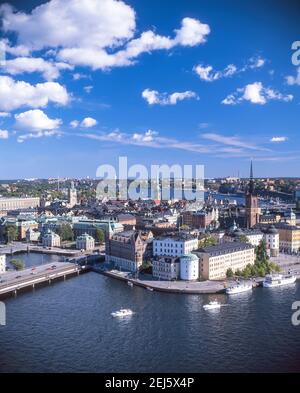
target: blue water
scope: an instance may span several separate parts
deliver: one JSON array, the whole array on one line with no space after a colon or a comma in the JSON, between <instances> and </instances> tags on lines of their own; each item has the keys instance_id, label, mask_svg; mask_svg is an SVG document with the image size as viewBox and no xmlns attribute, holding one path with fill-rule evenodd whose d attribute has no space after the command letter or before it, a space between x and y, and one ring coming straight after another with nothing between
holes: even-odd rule
<instances>
[{"instance_id":1,"label":"blue water","mask_svg":"<svg viewBox=\"0 0 300 393\"><path fill-rule=\"evenodd\" d=\"M6 300L7 314L7 326L0 326L0 371L5 372L184 372L255 372L267 372L300 371L300 326L295 327L291 324L292 302L300 299L300 284L272 289L258 288L252 292L229 297L225 295L187 295L152 292L136 287L131 288L122 282L93 273L83 275ZM130 308L136 313L131 317L121 320L112 317L110 313L123 307ZM218 310L204 311L202 305L215 298L227 305Z\"/></svg>"},{"instance_id":2,"label":"blue water","mask_svg":"<svg viewBox=\"0 0 300 393\"><path fill-rule=\"evenodd\" d=\"M8 255L6 258L8 267L12 269L12 265L9 262L13 259L17 259L23 261L25 265L25 269L26 268L33 266L41 265L47 263L59 261L63 261L63 257L57 255L53 255L38 253L20 253L18 254L12 255Z\"/></svg>"}]
</instances>

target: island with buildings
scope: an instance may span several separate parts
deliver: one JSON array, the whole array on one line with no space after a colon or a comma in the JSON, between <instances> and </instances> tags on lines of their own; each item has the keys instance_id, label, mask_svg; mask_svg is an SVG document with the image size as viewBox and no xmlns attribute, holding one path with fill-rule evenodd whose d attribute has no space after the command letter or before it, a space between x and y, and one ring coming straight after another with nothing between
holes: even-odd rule
<instances>
[{"instance_id":1,"label":"island with buildings","mask_svg":"<svg viewBox=\"0 0 300 393\"><path fill-rule=\"evenodd\" d=\"M228 178L224 179L206 179L206 195L200 207L185 200L142 199L138 200L97 200L94 193L96 182L89 180L52 180L42 181L36 180L1 183L0 190L4 194L0 198L0 239L2 243L0 250L0 287L5 284L5 273L13 268L6 261L6 255L16 254L21 260L23 252L51 253L67 257L75 263L92 264L92 270L134 284L155 290L185 293L221 293L232 280L256 280L256 284L268 273L279 272L299 274L298 270L300 251L300 213L299 178L293 181L294 191L289 194L278 190L276 186L284 184L282 179L254 179L252 164L249 179ZM36 187L41 181L44 189L43 194L37 196ZM226 187L231 193L222 192ZM26 187L27 195L22 192Z\"/></svg>"}]
</instances>

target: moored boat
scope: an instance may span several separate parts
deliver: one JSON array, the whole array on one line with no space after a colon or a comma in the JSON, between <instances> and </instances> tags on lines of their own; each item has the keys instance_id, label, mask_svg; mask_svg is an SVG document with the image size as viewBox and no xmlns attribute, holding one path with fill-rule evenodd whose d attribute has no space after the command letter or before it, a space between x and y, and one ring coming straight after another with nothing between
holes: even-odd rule
<instances>
[{"instance_id":1,"label":"moored boat","mask_svg":"<svg viewBox=\"0 0 300 393\"><path fill-rule=\"evenodd\" d=\"M252 290L252 283L246 282L239 282L227 288L226 289L226 293L229 295L241 293L246 292Z\"/></svg>"},{"instance_id":2,"label":"moored boat","mask_svg":"<svg viewBox=\"0 0 300 393\"><path fill-rule=\"evenodd\" d=\"M295 283L296 279L296 276L292 275L272 274L267 274L263 282L263 287L268 288L274 287L291 284Z\"/></svg>"}]
</instances>

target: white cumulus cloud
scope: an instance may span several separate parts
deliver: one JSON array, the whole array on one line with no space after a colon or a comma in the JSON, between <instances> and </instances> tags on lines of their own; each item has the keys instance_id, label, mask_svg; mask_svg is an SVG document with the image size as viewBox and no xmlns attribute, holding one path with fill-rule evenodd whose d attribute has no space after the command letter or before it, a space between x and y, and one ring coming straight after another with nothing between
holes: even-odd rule
<instances>
[{"instance_id":1,"label":"white cumulus cloud","mask_svg":"<svg viewBox=\"0 0 300 393\"><path fill-rule=\"evenodd\" d=\"M78 120L74 120L70 122L70 126L73 128L82 127L86 128L90 128L98 124L97 120L93 118L89 117L85 117L80 123Z\"/></svg>"},{"instance_id":2,"label":"white cumulus cloud","mask_svg":"<svg viewBox=\"0 0 300 393\"><path fill-rule=\"evenodd\" d=\"M81 126L87 128L93 127L93 126L97 125L97 120L93 118L89 117L87 117L83 119L81 123Z\"/></svg>"},{"instance_id":3,"label":"white cumulus cloud","mask_svg":"<svg viewBox=\"0 0 300 393\"><path fill-rule=\"evenodd\" d=\"M293 99L293 95L289 94L283 94L269 87L265 88L261 82L256 82L247 85L243 88L236 89L236 92L229 95L222 101L223 104L228 105L234 105L243 101L248 101L254 104L258 104L263 105L267 103L268 101L273 100L288 102Z\"/></svg>"},{"instance_id":4,"label":"white cumulus cloud","mask_svg":"<svg viewBox=\"0 0 300 393\"><path fill-rule=\"evenodd\" d=\"M17 58L5 61L5 63L2 67L2 72L12 75L15 75L25 73L39 72L43 74L43 77L47 80L51 80L59 78L61 68L62 69L74 69L71 65L64 63L54 63L46 61L42 58L24 57L17 57Z\"/></svg>"},{"instance_id":5,"label":"white cumulus cloud","mask_svg":"<svg viewBox=\"0 0 300 393\"><path fill-rule=\"evenodd\" d=\"M32 131L51 130L58 129L62 122L61 119L52 119L47 116L42 110L38 109L34 109L15 115L16 123L16 127L19 128Z\"/></svg>"},{"instance_id":6,"label":"white cumulus cloud","mask_svg":"<svg viewBox=\"0 0 300 393\"><path fill-rule=\"evenodd\" d=\"M16 32L17 41L16 52L26 52L20 50L26 48L30 54L35 51L46 50L49 54L49 48L54 48L57 59L73 65L89 66L93 69L102 69L133 64L136 57L145 52L164 49L168 50L178 45L190 47L205 43L211 27L194 18L186 17L182 19L180 28L174 30L173 37L159 35L150 30L144 32L136 39L136 17L135 10L123 1L111 0L51 0L35 8L29 13L17 12L8 4L0 6L0 16L2 15L4 33Z\"/></svg>"},{"instance_id":7,"label":"white cumulus cloud","mask_svg":"<svg viewBox=\"0 0 300 393\"><path fill-rule=\"evenodd\" d=\"M142 93L142 97L146 100L149 105L159 104L160 105L176 105L178 101L180 101L191 98L198 99L198 95L195 92L191 91L179 92L175 92L171 94L163 93L159 93L159 92L155 90L145 89Z\"/></svg>"},{"instance_id":8,"label":"white cumulus cloud","mask_svg":"<svg viewBox=\"0 0 300 393\"><path fill-rule=\"evenodd\" d=\"M66 105L70 98L65 87L56 82L51 82L39 83L35 85L22 81L16 81L10 77L6 76L0 76L0 110L9 111L17 109L25 106L34 108L45 107L50 102L52 102L61 105Z\"/></svg>"}]
</instances>

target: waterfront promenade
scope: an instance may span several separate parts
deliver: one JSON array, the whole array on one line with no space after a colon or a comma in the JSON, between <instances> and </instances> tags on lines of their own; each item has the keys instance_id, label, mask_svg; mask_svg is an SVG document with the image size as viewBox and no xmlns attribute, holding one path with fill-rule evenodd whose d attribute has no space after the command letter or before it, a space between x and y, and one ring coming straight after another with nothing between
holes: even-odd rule
<instances>
[{"instance_id":1,"label":"waterfront promenade","mask_svg":"<svg viewBox=\"0 0 300 393\"><path fill-rule=\"evenodd\" d=\"M111 271L95 268L92 269L92 270L110 277L121 280L126 282L130 282L134 285L162 292L176 293L199 294L210 294L223 293L225 290L225 281L184 281L180 280L176 281L160 281L152 279L150 275L140 275L140 278L132 278L131 273L114 270L109 270Z\"/></svg>"}]
</instances>

